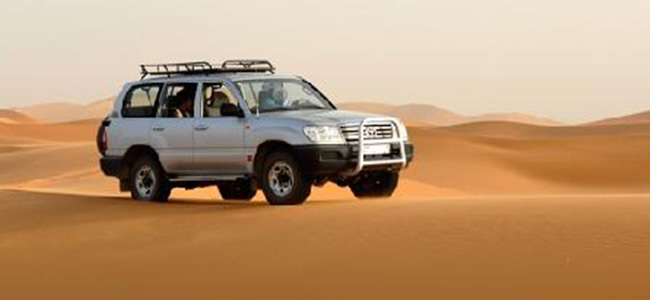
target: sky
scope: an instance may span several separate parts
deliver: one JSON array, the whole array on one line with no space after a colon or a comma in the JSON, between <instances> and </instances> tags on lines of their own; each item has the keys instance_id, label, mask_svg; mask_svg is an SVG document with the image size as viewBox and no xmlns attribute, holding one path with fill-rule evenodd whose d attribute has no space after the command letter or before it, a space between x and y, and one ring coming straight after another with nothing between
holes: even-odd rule
<instances>
[{"instance_id":1,"label":"sky","mask_svg":"<svg viewBox=\"0 0 650 300\"><path fill-rule=\"evenodd\" d=\"M364 0L290 1L231 1L209 0L160 1L95 0L69 1L0 0L0 107L11 107L50 102L88 103L117 94L125 81L139 80L138 64L198 60L217 62L231 58L266 58L273 61L280 73L302 75L321 88L334 102L371 101L395 104L422 103L434 105L468 115L496 112L524 112L568 122L581 122L642 111L650 109L650 0L542 0L532 1L510 0L432 0L368 1Z\"/></svg>"}]
</instances>

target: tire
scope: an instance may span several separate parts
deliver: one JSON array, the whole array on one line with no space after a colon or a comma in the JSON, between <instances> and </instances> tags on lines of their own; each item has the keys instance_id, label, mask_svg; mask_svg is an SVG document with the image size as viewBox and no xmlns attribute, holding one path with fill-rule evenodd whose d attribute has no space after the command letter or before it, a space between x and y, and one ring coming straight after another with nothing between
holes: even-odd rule
<instances>
[{"instance_id":1,"label":"tire","mask_svg":"<svg viewBox=\"0 0 650 300\"><path fill-rule=\"evenodd\" d=\"M247 179L248 180L237 180L237 181L218 183L218 189L221 195L222 199L227 200L240 200L249 201L256 196L257 190L255 186L251 180Z\"/></svg>"},{"instance_id":2,"label":"tire","mask_svg":"<svg viewBox=\"0 0 650 300\"><path fill-rule=\"evenodd\" d=\"M133 165L130 171L129 182L132 199L159 202L167 202L171 192L171 187L164 170L158 161L148 156L142 156Z\"/></svg>"},{"instance_id":3,"label":"tire","mask_svg":"<svg viewBox=\"0 0 650 300\"><path fill-rule=\"evenodd\" d=\"M262 189L269 204L274 205L298 205L304 203L311 193L312 181L304 175L295 159L290 153L284 152L277 152L268 154L264 161L261 173L259 177L262 184Z\"/></svg>"},{"instance_id":4,"label":"tire","mask_svg":"<svg viewBox=\"0 0 650 300\"><path fill-rule=\"evenodd\" d=\"M368 198L391 197L398 184L399 178L399 173L391 171L378 171L376 172L368 172L362 173L354 183L349 186L356 198Z\"/></svg>"},{"instance_id":5,"label":"tire","mask_svg":"<svg viewBox=\"0 0 650 300\"><path fill-rule=\"evenodd\" d=\"M99 127L96 136L96 146L100 154L103 155L105 154L104 143L104 136L106 129L104 123L106 121L102 121L102 122Z\"/></svg>"}]
</instances>

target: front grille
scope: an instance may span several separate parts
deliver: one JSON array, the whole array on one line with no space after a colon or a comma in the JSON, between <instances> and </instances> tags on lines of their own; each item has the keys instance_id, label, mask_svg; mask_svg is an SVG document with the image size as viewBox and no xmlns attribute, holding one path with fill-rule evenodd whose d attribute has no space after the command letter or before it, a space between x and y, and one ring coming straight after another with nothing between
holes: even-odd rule
<instances>
[{"instance_id":1,"label":"front grille","mask_svg":"<svg viewBox=\"0 0 650 300\"><path fill-rule=\"evenodd\" d=\"M389 122L383 123L374 123L365 125L363 129L364 140L377 140L392 139L395 134L395 128L393 124ZM347 142L358 142L359 138L359 123L355 124L346 124L341 126L341 131Z\"/></svg>"}]
</instances>

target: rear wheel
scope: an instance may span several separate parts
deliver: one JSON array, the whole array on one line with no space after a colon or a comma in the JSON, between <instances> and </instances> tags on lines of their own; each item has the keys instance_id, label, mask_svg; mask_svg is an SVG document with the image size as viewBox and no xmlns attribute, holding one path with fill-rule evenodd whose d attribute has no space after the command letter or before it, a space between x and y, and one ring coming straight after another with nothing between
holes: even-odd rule
<instances>
[{"instance_id":1,"label":"rear wheel","mask_svg":"<svg viewBox=\"0 0 650 300\"><path fill-rule=\"evenodd\" d=\"M295 159L290 153L284 152L276 152L268 155L264 161L260 179L262 183L262 189L269 204L274 205L295 205L302 204L307 199L311 192L312 180L304 176Z\"/></svg>"},{"instance_id":2,"label":"rear wheel","mask_svg":"<svg viewBox=\"0 0 650 300\"><path fill-rule=\"evenodd\" d=\"M132 198L138 200L143 200L161 202L167 202L171 192L170 184L162 167L158 161L147 156L143 156L135 162L130 171L130 189Z\"/></svg>"},{"instance_id":3,"label":"rear wheel","mask_svg":"<svg viewBox=\"0 0 650 300\"><path fill-rule=\"evenodd\" d=\"M399 178L399 173L391 171L378 171L374 172L363 172L354 183L350 185L350 189L357 198L387 197L391 197L398 184Z\"/></svg>"},{"instance_id":4,"label":"rear wheel","mask_svg":"<svg viewBox=\"0 0 650 300\"><path fill-rule=\"evenodd\" d=\"M218 188L221 195L222 199L227 200L251 200L257 194L257 189L251 179L246 179L244 180L238 180L236 181L219 183Z\"/></svg>"}]
</instances>

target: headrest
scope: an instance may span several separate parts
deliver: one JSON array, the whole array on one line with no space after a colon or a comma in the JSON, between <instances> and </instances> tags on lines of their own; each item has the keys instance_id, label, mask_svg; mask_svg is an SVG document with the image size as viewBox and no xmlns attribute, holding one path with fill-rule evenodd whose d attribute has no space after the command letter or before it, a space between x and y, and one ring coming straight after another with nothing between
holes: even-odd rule
<instances>
[{"instance_id":1,"label":"headrest","mask_svg":"<svg viewBox=\"0 0 650 300\"><path fill-rule=\"evenodd\" d=\"M222 102L228 102L229 100L229 98L227 94L222 91L214 91L212 98L217 101Z\"/></svg>"}]
</instances>

